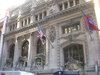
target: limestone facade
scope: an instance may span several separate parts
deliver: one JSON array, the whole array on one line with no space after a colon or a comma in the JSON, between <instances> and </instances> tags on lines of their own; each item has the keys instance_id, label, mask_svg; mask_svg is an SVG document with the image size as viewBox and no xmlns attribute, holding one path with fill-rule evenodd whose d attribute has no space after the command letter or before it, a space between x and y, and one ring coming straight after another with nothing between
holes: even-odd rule
<instances>
[{"instance_id":1,"label":"limestone facade","mask_svg":"<svg viewBox=\"0 0 100 75\"><path fill-rule=\"evenodd\" d=\"M97 64L100 64L100 52L99 36L98 32L88 30L85 23L81 10L83 10L88 17L96 23L96 18L94 10L93 1L77 0L52 0L36 2L35 0L30 0L26 2L26 3L19 7L15 9L10 11L10 15L7 22L6 27L6 32L4 35L4 39L2 61L2 69L5 70L21 70L30 71L36 73L38 73L49 74L59 70L67 70L76 71L89 70L94 69L90 67L94 67L96 61L98 61L99 63ZM39 24L44 34L44 38L43 38L45 42L46 43L42 44L40 38L39 40L38 25L36 24Z\"/></svg>"}]
</instances>

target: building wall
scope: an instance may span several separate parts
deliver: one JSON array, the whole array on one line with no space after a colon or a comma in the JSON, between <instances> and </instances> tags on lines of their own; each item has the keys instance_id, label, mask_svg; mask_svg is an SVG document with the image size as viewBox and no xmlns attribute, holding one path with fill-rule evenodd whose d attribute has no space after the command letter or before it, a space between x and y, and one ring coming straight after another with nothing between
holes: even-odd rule
<instances>
[{"instance_id":1,"label":"building wall","mask_svg":"<svg viewBox=\"0 0 100 75\"><path fill-rule=\"evenodd\" d=\"M75 4L75 0L73 0L73 6L69 5L71 4L69 0L61 0L63 1L58 0L54 0L47 3L45 3L39 6L35 6L31 4L33 3L30 1L26 3L14 10L10 11L12 14L9 16L6 29L6 33L4 35L3 55L4 60L2 62L4 71L5 70L13 70L11 69L20 70L25 70L34 72L47 73L52 73L55 71L59 70L63 70L65 65L64 58L64 48L72 44L79 44L83 46L84 60L84 69L86 70L90 70L95 68L92 68L95 64L96 61L100 61L99 39L99 37L98 32L94 31L89 31L86 27L86 25L80 9L84 11L89 18L91 18L96 24L96 19L95 12L92 1L86 2L82 0L79 0L79 4ZM37 24L41 24L40 25L46 38L46 48L45 46L46 51L45 55L41 55L36 54L37 50L37 42L39 38L38 30L37 28ZM21 57L23 43L27 40L29 44L28 47L28 51L27 66L22 67L17 65L19 57ZM76 23L77 22L81 23L80 24L81 29L75 32L76 31L64 34L62 28L64 26L69 26ZM8 58L9 58L9 53L10 47L13 43L15 46L14 53L13 66L11 66L11 61L10 64L6 63ZM37 57L41 57L45 59L45 65L37 65L31 63L34 63L36 58L39 58ZM64 2L66 2L68 3L68 7L69 8L65 9ZM59 8L59 4L62 4L62 8L60 12Z\"/></svg>"}]
</instances>

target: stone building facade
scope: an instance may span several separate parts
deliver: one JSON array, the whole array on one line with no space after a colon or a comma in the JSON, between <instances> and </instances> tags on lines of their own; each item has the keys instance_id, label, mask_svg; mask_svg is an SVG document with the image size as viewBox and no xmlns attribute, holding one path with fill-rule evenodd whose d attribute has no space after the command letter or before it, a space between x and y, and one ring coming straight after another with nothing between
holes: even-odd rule
<instances>
[{"instance_id":1,"label":"stone building facade","mask_svg":"<svg viewBox=\"0 0 100 75\"><path fill-rule=\"evenodd\" d=\"M94 70L94 66L96 61L100 62L100 50L99 33L95 31L90 31L86 26L81 10L83 10L88 17L95 23L97 24L97 22L95 14L94 3L92 0L88 1L84 0L46 0L48 1L42 0L37 1L35 0L27 0L24 4L15 9L10 10L10 15L8 18L6 25L6 31L4 35L3 49L2 54L2 63L1 61L2 66L1 69L4 70L23 70L33 72L39 74L50 74L59 70L74 71ZM38 24L39 24L44 34L43 38L45 43L43 45L39 37L38 28Z\"/></svg>"}]
</instances>

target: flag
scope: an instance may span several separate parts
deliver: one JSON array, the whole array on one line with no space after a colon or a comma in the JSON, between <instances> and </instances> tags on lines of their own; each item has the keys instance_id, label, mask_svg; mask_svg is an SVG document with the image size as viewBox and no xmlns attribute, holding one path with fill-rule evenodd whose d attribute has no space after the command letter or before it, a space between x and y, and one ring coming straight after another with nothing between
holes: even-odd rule
<instances>
[{"instance_id":1,"label":"flag","mask_svg":"<svg viewBox=\"0 0 100 75\"><path fill-rule=\"evenodd\" d=\"M5 73L1 73L1 75L5 75Z\"/></svg>"},{"instance_id":2,"label":"flag","mask_svg":"<svg viewBox=\"0 0 100 75\"><path fill-rule=\"evenodd\" d=\"M100 29L92 22L93 21L89 19L83 11L82 11L86 24L88 28L88 29L98 31L100 31Z\"/></svg>"},{"instance_id":3,"label":"flag","mask_svg":"<svg viewBox=\"0 0 100 75\"><path fill-rule=\"evenodd\" d=\"M44 43L43 35L44 37L44 35L41 29L39 23L38 26L38 30L40 39L42 43L43 45Z\"/></svg>"}]
</instances>

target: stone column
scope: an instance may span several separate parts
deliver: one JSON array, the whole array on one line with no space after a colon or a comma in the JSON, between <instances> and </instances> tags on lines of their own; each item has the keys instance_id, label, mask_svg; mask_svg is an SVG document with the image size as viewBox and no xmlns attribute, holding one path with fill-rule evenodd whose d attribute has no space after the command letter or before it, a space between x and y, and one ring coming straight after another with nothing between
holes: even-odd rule
<instances>
[{"instance_id":1,"label":"stone column","mask_svg":"<svg viewBox=\"0 0 100 75\"><path fill-rule=\"evenodd\" d=\"M69 0L68 1L68 8L70 8L70 4Z\"/></svg>"},{"instance_id":2,"label":"stone column","mask_svg":"<svg viewBox=\"0 0 100 75\"><path fill-rule=\"evenodd\" d=\"M1 60L1 67L2 69L4 65L5 65L8 54L7 51L8 53L7 49L8 51L7 44L7 40L5 40L3 45L3 49L1 55L2 55Z\"/></svg>"},{"instance_id":3,"label":"stone column","mask_svg":"<svg viewBox=\"0 0 100 75\"><path fill-rule=\"evenodd\" d=\"M23 19L23 26L25 26L25 19Z\"/></svg>"},{"instance_id":4,"label":"stone column","mask_svg":"<svg viewBox=\"0 0 100 75\"><path fill-rule=\"evenodd\" d=\"M20 28L21 27L20 22L21 13L21 9L19 9L18 19L16 20L18 20L17 23L17 28Z\"/></svg>"},{"instance_id":5,"label":"stone column","mask_svg":"<svg viewBox=\"0 0 100 75\"><path fill-rule=\"evenodd\" d=\"M77 5L76 4L75 0L73 0L73 6Z\"/></svg>"},{"instance_id":6,"label":"stone column","mask_svg":"<svg viewBox=\"0 0 100 75\"><path fill-rule=\"evenodd\" d=\"M50 56L49 63L49 68L52 69L58 69L58 53L57 42L56 38L58 37L56 34L56 30L54 26L51 26L49 34L50 33L52 32L52 34L48 35L52 37L49 37L54 39L50 39L50 42L52 43L49 43L50 47L50 54L49 58ZM53 46L53 47L52 48L52 46Z\"/></svg>"},{"instance_id":7,"label":"stone column","mask_svg":"<svg viewBox=\"0 0 100 75\"><path fill-rule=\"evenodd\" d=\"M35 19L33 15L31 13L30 23L36 22L35 21Z\"/></svg>"},{"instance_id":8,"label":"stone column","mask_svg":"<svg viewBox=\"0 0 100 75\"><path fill-rule=\"evenodd\" d=\"M29 40L29 44L28 53L28 59L27 64L29 65L26 65L30 67L32 62L33 48L34 50L33 45L33 37L31 33L30 36L28 40Z\"/></svg>"},{"instance_id":9,"label":"stone column","mask_svg":"<svg viewBox=\"0 0 100 75\"><path fill-rule=\"evenodd\" d=\"M42 20L44 17L44 12L42 12Z\"/></svg>"},{"instance_id":10,"label":"stone column","mask_svg":"<svg viewBox=\"0 0 100 75\"><path fill-rule=\"evenodd\" d=\"M20 26L20 22L19 17L17 23L17 28L18 28L22 27Z\"/></svg>"},{"instance_id":11,"label":"stone column","mask_svg":"<svg viewBox=\"0 0 100 75\"><path fill-rule=\"evenodd\" d=\"M63 2L62 5L62 10L65 10L65 7Z\"/></svg>"},{"instance_id":12,"label":"stone column","mask_svg":"<svg viewBox=\"0 0 100 75\"><path fill-rule=\"evenodd\" d=\"M16 38L15 42L15 46L14 57L13 65L15 65L12 67L15 67L18 62L18 60L21 55L21 50L20 41L19 43L20 39Z\"/></svg>"},{"instance_id":13,"label":"stone column","mask_svg":"<svg viewBox=\"0 0 100 75\"><path fill-rule=\"evenodd\" d=\"M45 55L46 53L45 58L45 69L47 69L49 65L49 50L50 52L49 48L48 43L49 45L48 36L49 33L47 28L46 33L46 51Z\"/></svg>"},{"instance_id":14,"label":"stone column","mask_svg":"<svg viewBox=\"0 0 100 75\"><path fill-rule=\"evenodd\" d=\"M18 56L17 58L18 50L18 41L17 37L15 41L15 45L14 56L13 67L17 66L16 65L17 60Z\"/></svg>"}]
</instances>

